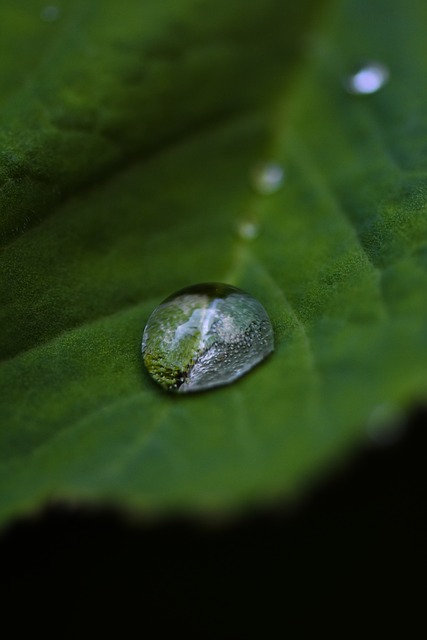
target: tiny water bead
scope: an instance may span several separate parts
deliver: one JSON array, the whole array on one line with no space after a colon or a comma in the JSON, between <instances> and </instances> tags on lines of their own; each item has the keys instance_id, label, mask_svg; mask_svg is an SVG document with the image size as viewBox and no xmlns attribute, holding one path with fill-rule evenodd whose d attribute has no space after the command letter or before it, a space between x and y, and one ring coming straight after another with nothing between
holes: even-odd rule
<instances>
[{"instance_id":1,"label":"tiny water bead","mask_svg":"<svg viewBox=\"0 0 427 640\"><path fill-rule=\"evenodd\" d=\"M239 237L243 240L254 240L259 236L260 232L260 225L256 221L250 220L241 220L237 227L237 233Z\"/></svg>"},{"instance_id":2,"label":"tiny water bead","mask_svg":"<svg viewBox=\"0 0 427 640\"><path fill-rule=\"evenodd\" d=\"M393 445L403 436L406 425L405 417L402 408L393 404L388 402L384 402L375 406L368 417L366 430L369 438L377 445Z\"/></svg>"},{"instance_id":3,"label":"tiny water bead","mask_svg":"<svg viewBox=\"0 0 427 640\"><path fill-rule=\"evenodd\" d=\"M268 195L273 194L280 190L283 184L285 175L284 169L280 164L273 162L268 162L266 163L258 164L254 169L252 173L252 185L255 191L261 195Z\"/></svg>"},{"instance_id":4,"label":"tiny water bead","mask_svg":"<svg viewBox=\"0 0 427 640\"><path fill-rule=\"evenodd\" d=\"M60 16L60 11L59 7L52 5L47 5L49 6L45 6L40 12L40 15L41 19L45 22L53 22L57 21Z\"/></svg>"},{"instance_id":5,"label":"tiny water bead","mask_svg":"<svg viewBox=\"0 0 427 640\"><path fill-rule=\"evenodd\" d=\"M369 62L364 65L355 73L349 76L345 81L345 85L349 93L361 95L366 94L371 94L376 92L386 84L389 78L389 70L384 64L377 62Z\"/></svg>"},{"instance_id":6,"label":"tiny water bead","mask_svg":"<svg viewBox=\"0 0 427 640\"><path fill-rule=\"evenodd\" d=\"M228 384L239 378L268 356L274 349L274 338L271 322L262 304L241 289L220 283L205 283L183 289L167 298L152 312L145 327L142 342L142 351L144 363L151 377L166 390L181 393L198 391Z\"/></svg>"}]
</instances>

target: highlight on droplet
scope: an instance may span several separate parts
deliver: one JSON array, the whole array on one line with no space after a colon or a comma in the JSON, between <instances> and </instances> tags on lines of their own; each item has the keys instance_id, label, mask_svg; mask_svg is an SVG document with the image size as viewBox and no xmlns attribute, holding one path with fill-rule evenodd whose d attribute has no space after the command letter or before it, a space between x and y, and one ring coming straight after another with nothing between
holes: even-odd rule
<instances>
[{"instance_id":1,"label":"highlight on droplet","mask_svg":"<svg viewBox=\"0 0 427 640\"><path fill-rule=\"evenodd\" d=\"M388 67L382 63L373 61L363 65L354 73L348 76L345 80L345 86L348 92L357 95L362 95L373 94L379 90L388 82L390 75Z\"/></svg>"},{"instance_id":2,"label":"highlight on droplet","mask_svg":"<svg viewBox=\"0 0 427 640\"><path fill-rule=\"evenodd\" d=\"M246 220L242 220L238 223L237 228L237 235L243 240L254 240L259 236L260 232L260 225L255 220L247 219Z\"/></svg>"},{"instance_id":3,"label":"highlight on droplet","mask_svg":"<svg viewBox=\"0 0 427 640\"><path fill-rule=\"evenodd\" d=\"M268 195L276 193L283 185L285 176L285 172L282 166L274 161L257 164L251 174L251 183L255 191L261 195Z\"/></svg>"}]
</instances>

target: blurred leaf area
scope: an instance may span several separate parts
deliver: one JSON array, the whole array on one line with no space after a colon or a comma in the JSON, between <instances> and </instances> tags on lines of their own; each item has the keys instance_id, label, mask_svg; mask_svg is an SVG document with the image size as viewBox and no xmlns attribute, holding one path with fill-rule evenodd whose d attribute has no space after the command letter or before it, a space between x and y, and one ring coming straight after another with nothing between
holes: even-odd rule
<instances>
[{"instance_id":1,"label":"blurred leaf area","mask_svg":"<svg viewBox=\"0 0 427 640\"><path fill-rule=\"evenodd\" d=\"M60 634L71 638L114 633L127 637L141 627L146 637L167 637L183 633L189 638L236 640L242 638L306 637L326 628L329 638L391 636L400 628L409 637L416 637L424 622L424 592L419 587L426 569L426 502L425 463L427 411L412 412L404 438L392 446L367 449L338 473L332 475L291 510L279 507L253 513L235 521L192 521L174 518L159 522L143 519L139 522L119 519L113 512L68 505L48 509L41 518L26 519L11 526L3 535L0 553L4 591L3 623L11 620L15 632L43 625L46 634L53 627L58 634L57 617L63 619ZM53 618L43 613L47 600L56 611ZM26 616L15 614L16 605L25 608Z\"/></svg>"}]
</instances>

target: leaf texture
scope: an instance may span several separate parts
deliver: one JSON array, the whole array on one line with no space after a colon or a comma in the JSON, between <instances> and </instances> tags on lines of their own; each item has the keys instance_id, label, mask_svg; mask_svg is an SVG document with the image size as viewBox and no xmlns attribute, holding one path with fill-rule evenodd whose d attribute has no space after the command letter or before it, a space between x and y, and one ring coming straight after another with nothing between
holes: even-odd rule
<instances>
[{"instance_id":1,"label":"leaf texture","mask_svg":"<svg viewBox=\"0 0 427 640\"><path fill-rule=\"evenodd\" d=\"M128 2L126 11L118 11L115 2L63 3L57 22L44 23L35 2L21 3L20 8L2 8L6 44L19 60L19 72L6 74L2 108L0 205L2 214L0 372L0 511L3 521L56 499L109 502L140 511L231 509L277 496L293 496L375 431L396 419L407 405L425 398L427 386L427 86L422 80L427 51L423 29L427 8L421 0L365 2L346 0L327 5L319 18L317 2L241 1ZM202 281L221 281L240 286L262 301L274 322L276 352L255 370L231 386L182 398L167 394L153 384L141 365L140 344L144 324L153 308L172 291ZM356 96L345 91L345 76L364 60L378 60L390 67L390 82L374 95ZM286 169L283 189L267 197L251 186L251 173L259 161L277 161ZM248 221L260 231L253 239L240 231Z\"/></svg>"}]
</instances>

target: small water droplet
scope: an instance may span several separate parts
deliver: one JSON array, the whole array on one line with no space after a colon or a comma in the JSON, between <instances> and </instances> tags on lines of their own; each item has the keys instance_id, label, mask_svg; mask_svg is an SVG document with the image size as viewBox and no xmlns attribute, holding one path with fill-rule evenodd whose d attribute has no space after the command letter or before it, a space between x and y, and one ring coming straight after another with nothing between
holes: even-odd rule
<instances>
[{"instance_id":1,"label":"small water droplet","mask_svg":"<svg viewBox=\"0 0 427 640\"><path fill-rule=\"evenodd\" d=\"M238 224L237 231L240 238L246 240L252 240L258 237L260 233L260 227L258 223L252 220L243 220Z\"/></svg>"},{"instance_id":2,"label":"small water droplet","mask_svg":"<svg viewBox=\"0 0 427 640\"><path fill-rule=\"evenodd\" d=\"M242 290L225 284L208 283L192 286L181 290L164 300L153 312L147 322L142 339L142 352L145 366L154 380L168 391L184 393L202 390L228 384L241 377L270 354L274 348L274 337L270 320L261 303Z\"/></svg>"},{"instance_id":3,"label":"small water droplet","mask_svg":"<svg viewBox=\"0 0 427 640\"><path fill-rule=\"evenodd\" d=\"M376 92L386 84L389 78L389 70L384 64L377 62L369 62L364 65L346 79L345 85L349 93L361 95L364 94L371 94Z\"/></svg>"},{"instance_id":4,"label":"small water droplet","mask_svg":"<svg viewBox=\"0 0 427 640\"><path fill-rule=\"evenodd\" d=\"M268 195L276 193L281 188L283 184L285 174L282 166L273 162L268 162L266 163L257 165L252 173L252 185L256 192L262 195Z\"/></svg>"},{"instance_id":5,"label":"small water droplet","mask_svg":"<svg viewBox=\"0 0 427 640\"><path fill-rule=\"evenodd\" d=\"M60 15L60 11L59 7L52 5L48 5L50 6L46 6L41 10L40 15L41 19L46 22L54 22L58 19Z\"/></svg>"},{"instance_id":6,"label":"small water droplet","mask_svg":"<svg viewBox=\"0 0 427 640\"><path fill-rule=\"evenodd\" d=\"M402 436L404 431L405 423L404 417L401 409L390 403L384 402L374 407L368 419L367 426L367 433L369 437L375 444L382 445L391 445L397 442Z\"/></svg>"}]
</instances>

